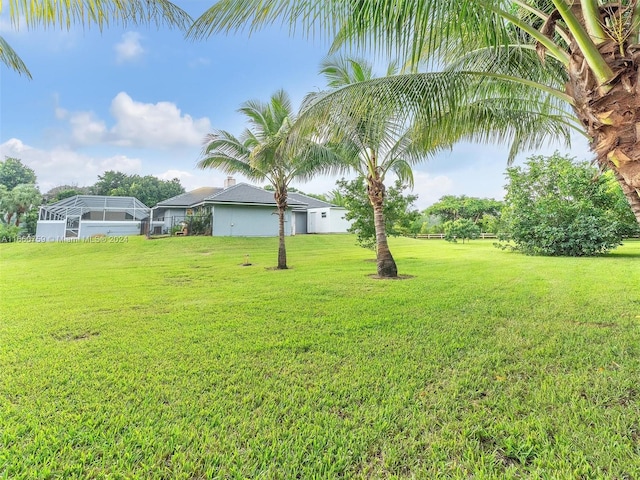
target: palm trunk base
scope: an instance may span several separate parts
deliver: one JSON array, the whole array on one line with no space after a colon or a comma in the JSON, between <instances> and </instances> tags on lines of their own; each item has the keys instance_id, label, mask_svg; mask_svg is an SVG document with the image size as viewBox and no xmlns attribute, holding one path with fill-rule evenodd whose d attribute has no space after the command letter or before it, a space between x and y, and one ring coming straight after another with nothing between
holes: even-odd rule
<instances>
[{"instance_id":1,"label":"palm trunk base","mask_svg":"<svg viewBox=\"0 0 640 480\"><path fill-rule=\"evenodd\" d=\"M393 278L398 276L396 263L390 253L386 258L377 258L377 270L378 276L388 278Z\"/></svg>"}]
</instances>

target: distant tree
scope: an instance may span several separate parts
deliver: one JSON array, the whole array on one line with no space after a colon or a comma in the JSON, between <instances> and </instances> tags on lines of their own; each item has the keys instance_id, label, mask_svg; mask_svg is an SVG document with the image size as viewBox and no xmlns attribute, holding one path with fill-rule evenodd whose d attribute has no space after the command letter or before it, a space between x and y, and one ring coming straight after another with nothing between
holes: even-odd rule
<instances>
[{"instance_id":1,"label":"distant tree","mask_svg":"<svg viewBox=\"0 0 640 480\"><path fill-rule=\"evenodd\" d=\"M67 198L77 195L86 195L93 194L92 187L82 187L75 185L60 185L50 189L43 195L45 202L49 203L53 203L61 200Z\"/></svg>"},{"instance_id":2,"label":"distant tree","mask_svg":"<svg viewBox=\"0 0 640 480\"><path fill-rule=\"evenodd\" d=\"M460 218L456 220L444 222L443 226L444 234L444 240L455 243L460 239L464 243L465 239L468 240L478 238L481 232L479 226L474 223L470 220L465 218Z\"/></svg>"},{"instance_id":3,"label":"distant tree","mask_svg":"<svg viewBox=\"0 0 640 480\"><path fill-rule=\"evenodd\" d=\"M162 180L152 175L148 175L143 177L138 175L129 175L121 172L111 171L107 171L98 177L98 181L90 189L92 193L96 195L119 196L131 196L136 198L146 205L151 207L162 201L185 192L178 178L170 180Z\"/></svg>"},{"instance_id":4,"label":"distant tree","mask_svg":"<svg viewBox=\"0 0 640 480\"><path fill-rule=\"evenodd\" d=\"M460 196L447 195L440 198L440 200L426 209L424 213L440 216L443 222L450 221L455 221L459 219L467 219L476 224L486 215L499 216L503 202L492 199L486 198L468 197L464 195Z\"/></svg>"},{"instance_id":5,"label":"distant tree","mask_svg":"<svg viewBox=\"0 0 640 480\"><path fill-rule=\"evenodd\" d=\"M91 188L92 194L99 195L105 195L109 196L113 194L114 191L120 188L128 188L131 182L128 175L122 172L112 171L105 171L103 174L98 176L98 180Z\"/></svg>"},{"instance_id":6,"label":"distant tree","mask_svg":"<svg viewBox=\"0 0 640 480\"><path fill-rule=\"evenodd\" d=\"M573 159L556 153L551 156L531 156L522 167L512 167L507 169L508 184L503 213L508 238L514 242L516 249L524 253L560 256L584 256L602 254L621 244L624 228L620 215L620 193L612 194L610 178L601 174L587 162L574 163Z\"/></svg>"},{"instance_id":7,"label":"distant tree","mask_svg":"<svg viewBox=\"0 0 640 480\"><path fill-rule=\"evenodd\" d=\"M33 169L23 164L20 159L9 157L5 157L4 161L0 162L0 184L5 186L8 191L13 190L17 185L24 184L36 184L36 175Z\"/></svg>"},{"instance_id":8,"label":"distant tree","mask_svg":"<svg viewBox=\"0 0 640 480\"><path fill-rule=\"evenodd\" d=\"M377 245L373 205L368 200L368 195L364 177L360 176L351 181L342 179L337 182L338 190L347 210L345 219L354 221L348 231L356 234L358 244L364 248L375 250ZM385 234L389 236L397 236L404 235L410 230L413 223L420 215L418 211L411 208L417 197L416 195L404 195L403 192L409 187L398 180L393 185L387 189L384 203L385 227Z\"/></svg>"}]
</instances>

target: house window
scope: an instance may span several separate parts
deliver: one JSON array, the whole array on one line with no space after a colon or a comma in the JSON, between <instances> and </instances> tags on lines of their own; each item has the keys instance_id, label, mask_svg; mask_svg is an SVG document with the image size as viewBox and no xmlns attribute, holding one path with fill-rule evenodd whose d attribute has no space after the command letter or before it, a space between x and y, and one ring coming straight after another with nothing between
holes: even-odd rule
<instances>
[{"instance_id":1,"label":"house window","mask_svg":"<svg viewBox=\"0 0 640 480\"><path fill-rule=\"evenodd\" d=\"M321 212L321 216L322 218L326 218L327 217L327 213L325 212Z\"/></svg>"}]
</instances>

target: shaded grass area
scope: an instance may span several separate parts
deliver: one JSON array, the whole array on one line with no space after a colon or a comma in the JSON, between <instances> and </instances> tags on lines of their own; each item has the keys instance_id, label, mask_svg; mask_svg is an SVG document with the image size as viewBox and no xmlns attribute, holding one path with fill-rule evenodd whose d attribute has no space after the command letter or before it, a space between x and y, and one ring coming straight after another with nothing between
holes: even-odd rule
<instances>
[{"instance_id":1,"label":"shaded grass area","mask_svg":"<svg viewBox=\"0 0 640 480\"><path fill-rule=\"evenodd\" d=\"M352 236L300 236L287 239L291 270L274 271L278 239L174 238L150 241L135 237L123 244L0 244L0 478L600 478L640 478L640 242L631 241L608 256L588 259L529 257L493 248L490 241L458 245L435 240L392 239L391 246L402 273L414 277L400 282L373 280L372 254L355 246ZM242 266L248 253L252 266Z\"/></svg>"}]
</instances>

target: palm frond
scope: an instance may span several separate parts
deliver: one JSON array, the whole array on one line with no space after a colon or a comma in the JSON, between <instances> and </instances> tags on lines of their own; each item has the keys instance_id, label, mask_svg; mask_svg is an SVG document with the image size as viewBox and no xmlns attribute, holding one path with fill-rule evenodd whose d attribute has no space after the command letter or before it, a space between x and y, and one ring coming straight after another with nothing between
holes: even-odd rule
<instances>
[{"instance_id":1,"label":"palm frond","mask_svg":"<svg viewBox=\"0 0 640 480\"><path fill-rule=\"evenodd\" d=\"M27 28L42 27L56 27L68 29L75 25L95 25L101 29L113 24L126 26L132 24L150 24L170 26L186 30L192 22L192 18L183 10L168 0L40 0L36 2L28 0L8 0L11 21L18 27L23 20Z\"/></svg>"},{"instance_id":2,"label":"palm frond","mask_svg":"<svg viewBox=\"0 0 640 480\"><path fill-rule=\"evenodd\" d=\"M0 62L6 65L6 66L20 74L27 76L30 80L32 78L31 74L27 67L19 56L7 42L0 35Z\"/></svg>"}]
</instances>

